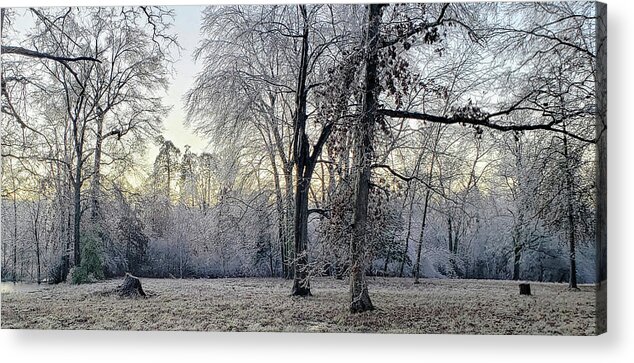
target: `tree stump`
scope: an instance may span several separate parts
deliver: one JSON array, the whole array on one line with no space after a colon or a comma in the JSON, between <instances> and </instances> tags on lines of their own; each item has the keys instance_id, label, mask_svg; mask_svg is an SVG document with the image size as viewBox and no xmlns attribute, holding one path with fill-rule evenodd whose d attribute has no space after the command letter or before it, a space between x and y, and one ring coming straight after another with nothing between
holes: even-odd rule
<instances>
[{"instance_id":1,"label":"tree stump","mask_svg":"<svg viewBox=\"0 0 634 363\"><path fill-rule=\"evenodd\" d=\"M146 297L146 295L142 288L140 280L136 277L128 273L127 272L125 278L122 284L118 287L119 295L123 297Z\"/></svg>"},{"instance_id":2,"label":"tree stump","mask_svg":"<svg viewBox=\"0 0 634 363\"><path fill-rule=\"evenodd\" d=\"M530 284L526 283L520 283L519 285L520 291L520 295L531 295Z\"/></svg>"}]
</instances>

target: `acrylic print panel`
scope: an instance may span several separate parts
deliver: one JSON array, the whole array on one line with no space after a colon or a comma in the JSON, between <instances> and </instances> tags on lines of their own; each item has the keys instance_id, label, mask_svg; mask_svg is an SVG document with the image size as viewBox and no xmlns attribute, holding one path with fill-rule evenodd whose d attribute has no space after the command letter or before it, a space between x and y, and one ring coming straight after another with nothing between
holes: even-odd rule
<instances>
[{"instance_id":1,"label":"acrylic print panel","mask_svg":"<svg viewBox=\"0 0 634 363\"><path fill-rule=\"evenodd\" d=\"M2 8L2 329L76 329L492 334L591 335L606 331L606 6L595 2L546 3L294 4L270 5Z\"/></svg>"}]
</instances>

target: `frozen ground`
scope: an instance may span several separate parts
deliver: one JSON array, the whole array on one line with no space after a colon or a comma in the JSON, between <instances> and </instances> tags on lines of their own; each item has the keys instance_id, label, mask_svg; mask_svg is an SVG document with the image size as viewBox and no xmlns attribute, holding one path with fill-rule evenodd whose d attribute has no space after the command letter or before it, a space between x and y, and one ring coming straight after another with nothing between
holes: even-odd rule
<instances>
[{"instance_id":1,"label":"frozen ground","mask_svg":"<svg viewBox=\"0 0 634 363\"><path fill-rule=\"evenodd\" d=\"M595 295L593 286L582 286L580 291L569 291L564 284L531 283L532 296L520 296L517 282L481 280L422 280L420 285L413 285L411 279L385 278L369 278L370 295L378 310L355 315L347 313L347 282L325 278L312 281L311 285L314 296L306 298L293 298L289 296L291 280L246 278L242 279L209 279L189 280L167 279L142 279L143 287L150 297L146 299L125 299L101 293L117 286L121 279L80 286L62 285L12 289L10 284L2 283L1 306L1 328L59 329L197 330L206 331L271 331L338 332L428 333L513 334L556 334L589 335L595 333Z\"/></svg>"}]
</instances>

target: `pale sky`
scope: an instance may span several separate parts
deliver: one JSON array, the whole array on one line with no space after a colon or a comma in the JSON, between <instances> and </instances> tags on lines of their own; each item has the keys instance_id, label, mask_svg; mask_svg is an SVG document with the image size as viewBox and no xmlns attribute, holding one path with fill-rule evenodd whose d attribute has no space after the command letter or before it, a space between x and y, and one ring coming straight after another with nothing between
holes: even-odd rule
<instances>
[{"instance_id":1,"label":"pale sky","mask_svg":"<svg viewBox=\"0 0 634 363\"><path fill-rule=\"evenodd\" d=\"M201 13L205 6L176 6L174 26L172 30L177 34L179 42L182 48L180 59L174 64L175 74L163 103L173 107L164 122L164 129L163 136L172 142L183 151L185 145L191 146L192 152L199 153L205 150L208 143L194 134L185 124L186 113L184 109L185 104L182 97L192 85L195 75L203 68L192 60L192 53L200 39ZM158 152L157 146L151 146L147 158L148 164L152 164Z\"/></svg>"},{"instance_id":2,"label":"pale sky","mask_svg":"<svg viewBox=\"0 0 634 363\"><path fill-rule=\"evenodd\" d=\"M166 107L171 105L172 109L164 120L163 136L174 143L182 151L185 145L191 146L192 152L199 153L204 150L209 143L195 135L185 124L186 114L182 97L193 83L195 76L203 68L192 60L192 53L198 44L200 37L201 14L205 6L190 5L192 6L174 6L175 12L174 25L171 30L177 34L179 43L182 48L180 55L174 53L174 58L178 59L174 66L174 74L166 95L163 100ZM13 25L16 33L22 33L28 30L33 24L32 17L25 8L16 8L18 18ZM148 139L149 146L145 161L150 167L158 153L158 147Z\"/></svg>"}]
</instances>

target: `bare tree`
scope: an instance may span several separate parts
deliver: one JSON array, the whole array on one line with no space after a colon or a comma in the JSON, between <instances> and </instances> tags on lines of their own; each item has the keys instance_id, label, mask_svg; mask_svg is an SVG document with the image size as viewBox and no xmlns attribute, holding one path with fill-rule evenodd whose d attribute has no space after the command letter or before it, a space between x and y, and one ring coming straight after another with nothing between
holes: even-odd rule
<instances>
[{"instance_id":1,"label":"bare tree","mask_svg":"<svg viewBox=\"0 0 634 363\"><path fill-rule=\"evenodd\" d=\"M81 263L80 232L82 210L82 185L95 174L94 191L98 190L102 150L101 145L104 135L122 135L144 123L156 124L158 118L146 115L162 111L157 97L152 99L138 87L143 82L160 82L165 73L160 67L161 60L155 56L146 57L149 53L143 54L134 68L125 68L114 56L107 65L99 59L106 54L105 48L112 50L111 56L121 51L126 61L133 62L134 58L128 53L142 50L140 35L147 33L137 26L136 45L101 47L100 41L107 39L120 39L126 28L134 24L132 16L142 11L148 25L152 28L152 34L145 39L150 44L157 44L165 25L162 10L133 8L113 9L108 10L112 16L106 19L91 16L102 12L105 17L106 10L101 8L89 9L29 9L37 20L31 39L35 52L19 47L2 47L6 54L24 56L21 62L31 59L36 60L32 78L5 78L3 69L3 112L10 115L25 129L46 145L56 145L53 138L27 124L24 115L18 112L6 86L6 81L17 81L34 88L33 96L41 98L42 111L50 120L63 125L64 145L70 147L61 155L39 155L37 159L53 161L62 166L73 190L72 222L75 266ZM125 117L127 128L103 131L104 113L116 109L112 118L121 122ZM47 97L65 105L64 115L53 103L48 101ZM94 130L96 134L96 149L88 146ZM88 168L89 159L94 160L94 171ZM109 25L110 33L107 38L105 30ZM108 73L110 78L98 77ZM143 104L144 99L152 103ZM157 54L164 56L161 49ZM139 92L129 92L134 88Z\"/></svg>"},{"instance_id":2,"label":"bare tree","mask_svg":"<svg viewBox=\"0 0 634 363\"><path fill-rule=\"evenodd\" d=\"M168 67L171 61L168 51L173 46L177 46L175 39L166 33L157 33L155 20L173 16L171 12L160 8L142 8L129 9L107 8L96 9L96 19L90 30L91 52L105 61L97 66L90 78L89 91L92 103L96 105L94 134L95 138L91 192L91 219L96 222L99 218L99 204L101 188L101 166L103 162L104 147L103 143L111 138L121 141L129 132L135 139L155 137L159 130L160 120L167 112L167 108L162 105L159 92L166 89L168 78ZM141 11L146 14L147 20L152 27L152 32L148 32L147 24L133 22L131 17L139 17ZM155 15L149 14L154 9Z\"/></svg>"}]
</instances>

